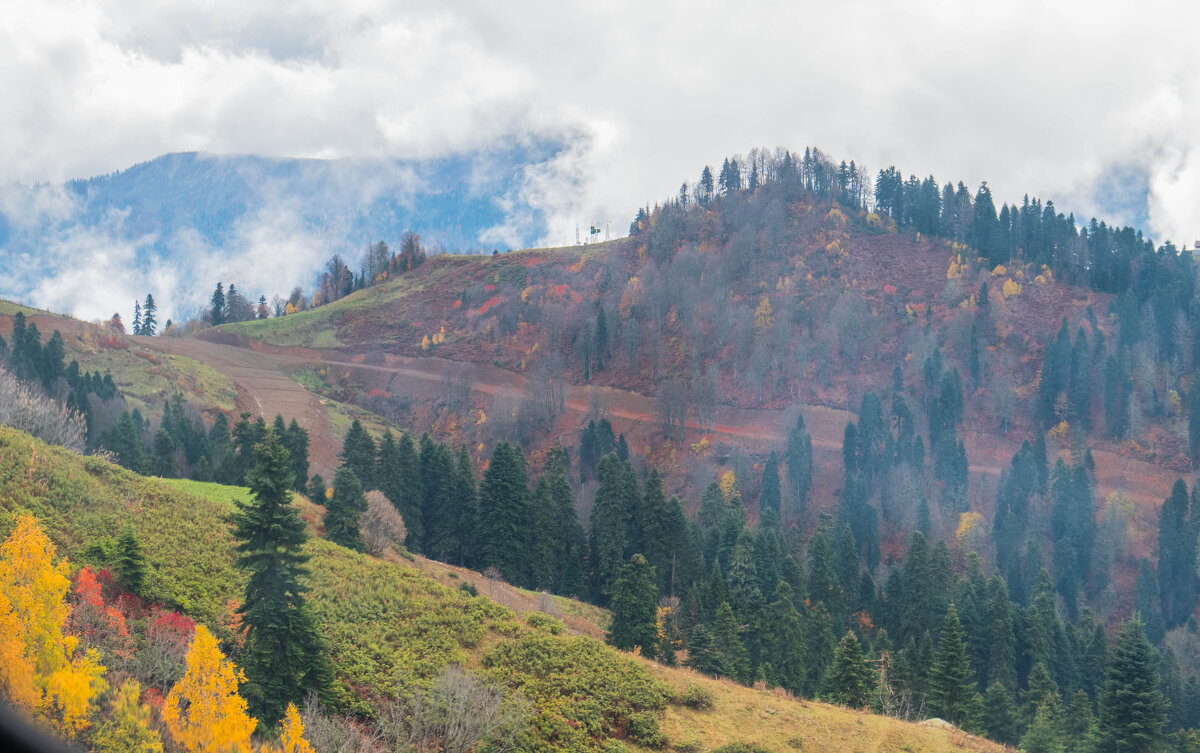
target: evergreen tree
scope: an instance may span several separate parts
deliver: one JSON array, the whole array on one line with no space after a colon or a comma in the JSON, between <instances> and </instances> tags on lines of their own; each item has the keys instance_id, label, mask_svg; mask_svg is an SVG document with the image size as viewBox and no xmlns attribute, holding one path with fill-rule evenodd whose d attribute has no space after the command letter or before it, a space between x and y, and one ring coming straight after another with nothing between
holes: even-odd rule
<instances>
[{"instance_id":1,"label":"evergreen tree","mask_svg":"<svg viewBox=\"0 0 1200 753\"><path fill-rule=\"evenodd\" d=\"M951 603L944 619L935 659L930 671L930 702L931 712L953 723L961 725L966 719L967 704L974 692L974 677L967 655L967 647L955 607Z\"/></svg>"},{"instance_id":2,"label":"evergreen tree","mask_svg":"<svg viewBox=\"0 0 1200 753\"><path fill-rule=\"evenodd\" d=\"M421 544L424 538L424 524L421 515L424 502L417 455L410 436L403 432L398 439L388 430L384 434L378 449L379 488L400 514L405 524L407 535L407 547L414 551L421 551Z\"/></svg>"},{"instance_id":3,"label":"evergreen tree","mask_svg":"<svg viewBox=\"0 0 1200 753\"><path fill-rule=\"evenodd\" d=\"M139 302L135 300L135 306L131 329L131 333L135 336L139 336L142 334L141 313L141 306Z\"/></svg>"},{"instance_id":4,"label":"evergreen tree","mask_svg":"<svg viewBox=\"0 0 1200 753\"><path fill-rule=\"evenodd\" d=\"M160 428L154 435L153 450L153 455L151 459L151 473L162 478L173 478L179 475L176 460L176 443L166 429Z\"/></svg>"},{"instance_id":5,"label":"evergreen tree","mask_svg":"<svg viewBox=\"0 0 1200 753\"><path fill-rule=\"evenodd\" d=\"M543 477L539 483L544 482L555 512L555 518L552 529L560 544L553 583L555 593L582 598L586 591L584 563L587 553L587 539L576 513L575 500L568 475L568 463L565 449L555 446L548 451L543 469Z\"/></svg>"},{"instance_id":6,"label":"evergreen tree","mask_svg":"<svg viewBox=\"0 0 1200 753\"><path fill-rule=\"evenodd\" d=\"M637 505L636 479L630 489L632 470L611 454L602 459L597 470L599 483L593 502L590 519L589 533L590 569L590 585L593 602L604 604L618 569L625 559L630 540L630 524Z\"/></svg>"},{"instance_id":7,"label":"evergreen tree","mask_svg":"<svg viewBox=\"0 0 1200 753\"><path fill-rule=\"evenodd\" d=\"M769 657L772 672L767 680L794 693L800 693L804 685L805 675L804 641L801 617L794 604L792 587L786 582L781 581L776 587L773 601L767 608L763 622L764 640L764 655Z\"/></svg>"},{"instance_id":8,"label":"evergreen tree","mask_svg":"<svg viewBox=\"0 0 1200 753\"><path fill-rule=\"evenodd\" d=\"M326 485L323 477L319 474L313 474L309 482L306 493L310 500L316 504L324 505L326 502Z\"/></svg>"},{"instance_id":9,"label":"evergreen tree","mask_svg":"<svg viewBox=\"0 0 1200 753\"><path fill-rule=\"evenodd\" d=\"M839 642L834 652L828 680L829 688L828 697L831 702L855 708L862 708L869 698L873 683L872 673L864 658L858 641L853 632L848 631Z\"/></svg>"},{"instance_id":10,"label":"evergreen tree","mask_svg":"<svg viewBox=\"0 0 1200 753\"><path fill-rule=\"evenodd\" d=\"M1099 704L1096 753L1149 753L1163 748L1163 730L1166 720L1165 702L1159 687L1159 680L1154 651L1145 636L1140 618L1136 615L1123 626L1112 654Z\"/></svg>"},{"instance_id":11,"label":"evergreen tree","mask_svg":"<svg viewBox=\"0 0 1200 753\"><path fill-rule=\"evenodd\" d=\"M359 524L362 513L367 510L367 501L361 485L354 471L347 467L337 469L334 478L333 493L326 505L325 527L329 540L356 551L364 551Z\"/></svg>"},{"instance_id":12,"label":"evergreen tree","mask_svg":"<svg viewBox=\"0 0 1200 753\"><path fill-rule=\"evenodd\" d=\"M720 656L718 674L740 682L747 682L750 678L749 657L740 635L737 622L728 602L721 602L717 608L715 620L712 630L714 649Z\"/></svg>"},{"instance_id":13,"label":"evergreen tree","mask_svg":"<svg viewBox=\"0 0 1200 753\"><path fill-rule=\"evenodd\" d=\"M289 703L301 703L308 693L323 690L329 680L329 671L313 618L306 605L304 584L306 556L301 551L306 539L305 526L291 502L292 471L290 458L277 437L270 433L256 449L257 462L246 476L253 496L249 503L238 502L234 522L239 554L238 566L247 572L248 579L242 605L238 609L245 632L245 644L239 661L246 675L245 695L253 712L265 729L275 726ZM338 471L338 479L355 481L350 471Z\"/></svg>"},{"instance_id":14,"label":"evergreen tree","mask_svg":"<svg viewBox=\"0 0 1200 753\"><path fill-rule=\"evenodd\" d=\"M225 322L226 300L222 283L218 282L211 298L210 315L210 320L213 326L219 326Z\"/></svg>"},{"instance_id":15,"label":"evergreen tree","mask_svg":"<svg viewBox=\"0 0 1200 753\"><path fill-rule=\"evenodd\" d=\"M595 345L597 366L596 367L597 371L603 371L605 368L606 360L609 353L609 340L607 324L604 307L600 306L597 314L595 332Z\"/></svg>"},{"instance_id":16,"label":"evergreen tree","mask_svg":"<svg viewBox=\"0 0 1200 753\"><path fill-rule=\"evenodd\" d=\"M796 425L788 433L786 454L787 472L791 492L794 496L798 510L802 509L808 497L812 485L813 473L813 454L811 437L805 428L803 413L798 413Z\"/></svg>"},{"instance_id":17,"label":"evergreen tree","mask_svg":"<svg viewBox=\"0 0 1200 753\"><path fill-rule=\"evenodd\" d=\"M1034 718L1020 741L1020 750L1026 753L1063 753L1064 748L1061 724L1061 719L1057 717L1052 706L1045 705L1038 708Z\"/></svg>"},{"instance_id":18,"label":"evergreen tree","mask_svg":"<svg viewBox=\"0 0 1200 753\"><path fill-rule=\"evenodd\" d=\"M772 510L778 518L781 513L781 492L778 468L778 463L775 453L771 452L763 469L759 502L760 508L760 514L767 510Z\"/></svg>"},{"instance_id":19,"label":"evergreen tree","mask_svg":"<svg viewBox=\"0 0 1200 753\"><path fill-rule=\"evenodd\" d=\"M1016 705L1011 691L998 681L989 686L983 700L984 709L983 728L988 738L1006 745L1015 745L1018 739L1019 723Z\"/></svg>"},{"instance_id":20,"label":"evergreen tree","mask_svg":"<svg viewBox=\"0 0 1200 753\"><path fill-rule=\"evenodd\" d=\"M658 641L657 628L657 605L658 599L657 576L654 569L641 554L634 554L626 565L621 566L613 585L611 604L612 620L606 638L609 643L622 650L639 649L642 656L654 659Z\"/></svg>"},{"instance_id":21,"label":"evergreen tree","mask_svg":"<svg viewBox=\"0 0 1200 753\"><path fill-rule=\"evenodd\" d=\"M1185 621L1195 608L1197 596L1197 579L1196 562L1197 540L1196 529L1192 524L1189 507L1191 503L1185 483L1179 478L1175 483L1170 496L1166 498L1160 510L1158 536L1158 562L1157 575L1160 589L1163 619L1167 627L1173 627Z\"/></svg>"},{"instance_id":22,"label":"evergreen tree","mask_svg":"<svg viewBox=\"0 0 1200 753\"><path fill-rule=\"evenodd\" d=\"M496 445L479 489L477 528L477 565L480 569L495 566L507 581L514 583L524 583L529 575L531 553L528 546L531 517L531 505L528 480L524 457L518 448L506 442L501 442Z\"/></svg>"},{"instance_id":23,"label":"evergreen tree","mask_svg":"<svg viewBox=\"0 0 1200 753\"><path fill-rule=\"evenodd\" d=\"M1086 692L1081 689L1074 694L1064 716L1063 724L1067 749L1068 753L1085 753L1089 752L1094 732L1094 721L1091 702Z\"/></svg>"},{"instance_id":24,"label":"evergreen tree","mask_svg":"<svg viewBox=\"0 0 1200 753\"><path fill-rule=\"evenodd\" d=\"M449 561L461 565L467 563L472 556L476 546L475 534L478 514L476 487L474 469L465 443L460 446L455 473L453 491L453 508L449 518L455 534L454 546L448 554Z\"/></svg>"},{"instance_id":25,"label":"evergreen tree","mask_svg":"<svg viewBox=\"0 0 1200 753\"><path fill-rule=\"evenodd\" d=\"M140 334L147 336L153 336L157 334L157 322L156 318L157 306L151 294L147 294L142 310L142 322Z\"/></svg>"},{"instance_id":26,"label":"evergreen tree","mask_svg":"<svg viewBox=\"0 0 1200 753\"><path fill-rule=\"evenodd\" d=\"M293 481L293 489L303 494L307 487L309 466L309 433L299 425L293 417L281 439L292 461Z\"/></svg>"},{"instance_id":27,"label":"evergreen tree","mask_svg":"<svg viewBox=\"0 0 1200 753\"><path fill-rule=\"evenodd\" d=\"M356 418L352 424L344 440L340 458L344 467L353 472L364 490L377 488L375 477L376 448L374 441Z\"/></svg>"},{"instance_id":28,"label":"evergreen tree","mask_svg":"<svg viewBox=\"0 0 1200 753\"><path fill-rule=\"evenodd\" d=\"M137 595L141 595L144 588L147 565L143 550L140 543L129 526L123 529L117 544L116 563L120 583L131 592Z\"/></svg>"}]
</instances>

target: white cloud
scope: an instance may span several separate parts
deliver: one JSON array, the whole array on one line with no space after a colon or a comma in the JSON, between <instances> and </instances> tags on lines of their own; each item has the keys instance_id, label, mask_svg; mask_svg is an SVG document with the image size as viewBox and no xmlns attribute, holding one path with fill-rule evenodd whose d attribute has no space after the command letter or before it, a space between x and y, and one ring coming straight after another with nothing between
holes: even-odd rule
<instances>
[{"instance_id":1,"label":"white cloud","mask_svg":"<svg viewBox=\"0 0 1200 753\"><path fill-rule=\"evenodd\" d=\"M1091 185L1115 165L1140 168L1148 176L1150 232L1186 243L1200 234L1200 48L1193 38L1200 5L1163 0L1133 4L1010 2L984 5L921 0L906 3L786 1L735 6L714 2L511 3L356 0L278 4L259 0L182 0L170 4L115 0L52 0L19 4L0 15L0 84L7 104L0 112L0 180L56 180L108 172L172 151L189 150L293 156L432 157L531 134L579 134L553 168L533 171L525 190L550 213L549 242L571 242L575 224L609 220L622 229L636 205L669 195L705 163L756 146L813 144L876 169L888 165L974 185L986 178L1001 199L1016 200L1026 191L1055 199L1059 207L1099 212ZM261 253L304 259L312 239L255 245Z\"/></svg>"}]
</instances>

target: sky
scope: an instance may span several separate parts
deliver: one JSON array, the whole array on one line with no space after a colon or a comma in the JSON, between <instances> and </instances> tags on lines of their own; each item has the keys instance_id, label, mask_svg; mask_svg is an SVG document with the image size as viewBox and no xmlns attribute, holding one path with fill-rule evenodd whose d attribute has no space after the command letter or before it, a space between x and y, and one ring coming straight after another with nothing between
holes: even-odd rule
<instances>
[{"instance_id":1,"label":"sky","mask_svg":"<svg viewBox=\"0 0 1200 753\"><path fill-rule=\"evenodd\" d=\"M1054 199L1060 209L1142 224L1155 238L1189 245L1200 236L1200 17L1200 4L1181 2L1042 2L965 3L946 0L718 3L707 0L644 2L560 2L297 0L284 4L257 0L43 0L17 4L0 15L0 183L54 181L112 172L169 152L190 151L300 157L435 157L532 137L563 140L570 148L527 178L526 197L550 213L546 244L573 243L576 224L609 221L624 229L637 206L674 194L682 180L694 181L703 165L757 147L817 145L838 159L855 159L873 171L894 164L903 171L976 185L986 179L998 201L1019 201L1023 192Z\"/></svg>"}]
</instances>

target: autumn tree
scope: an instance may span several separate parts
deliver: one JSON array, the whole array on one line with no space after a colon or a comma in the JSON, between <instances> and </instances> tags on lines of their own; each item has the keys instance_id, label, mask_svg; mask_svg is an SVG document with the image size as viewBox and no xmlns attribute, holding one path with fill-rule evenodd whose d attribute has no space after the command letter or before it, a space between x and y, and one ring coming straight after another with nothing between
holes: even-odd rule
<instances>
[{"instance_id":1,"label":"autumn tree","mask_svg":"<svg viewBox=\"0 0 1200 753\"><path fill-rule=\"evenodd\" d=\"M186 659L186 670L183 676L170 690L161 712L162 719L175 743L186 751L203 753L250 752L250 736L255 728L256 720L247 714L247 703L238 693L238 682L246 682L246 676L220 651L216 639L204 625L197 625Z\"/></svg>"},{"instance_id":2,"label":"autumn tree","mask_svg":"<svg viewBox=\"0 0 1200 753\"><path fill-rule=\"evenodd\" d=\"M77 638L62 633L69 610L64 599L70 587L68 562L56 558L55 548L32 515L20 515L12 532L0 548L0 692L18 708L41 711L67 735L72 737L88 725L87 715L90 704L107 686L102 677L105 671L94 649L80 655L76 653Z\"/></svg>"},{"instance_id":3,"label":"autumn tree","mask_svg":"<svg viewBox=\"0 0 1200 753\"><path fill-rule=\"evenodd\" d=\"M124 682L117 692L110 718L97 732L94 741L94 748L97 753L162 753L163 745L158 731L150 727L151 709L140 701L140 685L136 680L130 679Z\"/></svg>"}]
</instances>

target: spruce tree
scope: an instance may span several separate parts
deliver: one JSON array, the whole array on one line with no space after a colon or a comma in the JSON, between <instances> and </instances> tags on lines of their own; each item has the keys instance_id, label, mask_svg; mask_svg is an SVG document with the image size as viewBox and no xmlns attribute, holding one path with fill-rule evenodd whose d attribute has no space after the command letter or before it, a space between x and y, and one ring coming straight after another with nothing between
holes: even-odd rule
<instances>
[{"instance_id":1,"label":"spruce tree","mask_svg":"<svg viewBox=\"0 0 1200 753\"><path fill-rule=\"evenodd\" d=\"M257 462L246 476L253 496L249 503L237 502L233 531L238 542L238 566L248 574L243 603L238 609L245 632L245 644L239 660L247 679L243 692L263 728L271 728L279 721L289 703L300 704L310 692L321 692L329 681L329 672L313 619L306 605L304 584L306 556L301 551L306 539L305 526L291 502L292 469L286 450L274 435L269 435L256 449Z\"/></svg>"},{"instance_id":2,"label":"spruce tree","mask_svg":"<svg viewBox=\"0 0 1200 753\"><path fill-rule=\"evenodd\" d=\"M610 454L601 460L597 470L599 483L594 499L590 519L589 542L591 576L590 585L592 600L598 603L605 603L618 568L624 561L630 535L630 524L635 507L635 499L630 493L626 468L615 456Z\"/></svg>"},{"instance_id":3,"label":"spruce tree","mask_svg":"<svg viewBox=\"0 0 1200 753\"><path fill-rule=\"evenodd\" d=\"M479 488L477 522L477 566L482 569L495 566L509 583L524 583L528 578L532 554L528 547L531 518L531 503L524 457L518 448L506 442L501 442L496 445Z\"/></svg>"},{"instance_id":4,"label":"spruce tree","mask_svg":"<svg viewBox=\"0 0 1200 753\"><path fill-rule=\"evenodd\" d=\"M140 336L142 333L142 327L141 306L139 302L135 300L135 305L131 328L131 334L135 336Z\"/></svg>"},{"instance_id":5,"label":"spruce tree","mask_svg":"<svg viewBox=\"0 0 1200 753\"><path fill-rule=\"evenodd\" d=\"M944 619L936 653L930 672L930 702L931 712L959 726L965 721L968 702L975 691L974 678L967 655L967 647L955 607L951 603Z\"/></svg>"},{"instance_id":6,"label":"spruce tree","mask_svg":"<svg viewBox=\"0 0 1200 753\"><path fill-rule=\"evenodd\" d=\"M293 489L303 494L307 487L309 466L309 446L310 440L308 432L293 418L287 427L286 432L282 439L292 461L293 479Z\"/></svg>"},{"instance_id":7,"label":"spruce tree","mask_svg":"<svg viewBox=\"0 0 1200 753\"><path fill-rule=\"evenodd\" d=\"M749 657L739 632L738 623L728 602L721 602L717 608L712 633L715 650L720 656L718 674L740 682L747 682L750 678L750 670Z\"/></svg>"},{"instance_id":8,"label":"spruce tree","mask_svg":"<svg viewBox=\"0 0 1200 753\"><path fill-rule=\"evenodd\" d=\"M476 543L475 537L477 516L477 504L476 485L473 466L465 443L460 446L453 485L454 508L450 517L455 531L455 539L454 548L447 554L450 562L464 566L473 555Z\"/></svg>"},{"instance_id":9,"label":"spruce tree","mask_svg":"<svg viewBox=\"0 0 1200 753\"><path fill-rule=\"evenodd\" d=\"M157 306L151 294L147 294L142 311L142 319L141 334L147 336L153 336L157 334L157 325L156 316Z\"/></svg>"},{"instance_id":10,"label":"spruce tree","mask_svg":"<svg viewBox=\"0 0 1200 753\"><path fill-rule=\"evenodd\" d=\"M413 551L420 551L425 529L421 514L424 503L417 456L410 435L402 433L398 439L389 430L384 433L378 449L379 488L400 514L407 530L406 547Z\"/></svg>"},{"instance_id":11,"label":"spruce tree","mask_svg":"<svg viewBox=\"0 0 1200 753\"><path fill-rule=\"evenodd\" d=\"M801 693L804 684L805 674L804 640L801 617L794 604L792 588L782 580L776 587L773 601L767 608L763 623L765 648L764 655L770 659L772 674L767 680L794 693Z\"/></svg>"},{"instance_id":12,"label":"spruce tree","mask_svg":"<svg viewBox=\"0 0 1200 753\"><path fill-rule=\"evenodd\" d=\"M1166 720L1166 705L1160 689L1154 650L1146 638L1140 617L1136 615L1123 626L1111 656L1103 691L1100 698L1097 725L1096 753L1149 753L1163 748L1163 730Z\"/></svg>"},{"instance_id":13,"label":"spruce tree","mask_svg":"<svg viewBox=\"0 0 1200 753\"><path fill-rule=\"evenodd\" d=\"M853 633L848 631L839 642L834 652L828 680L829 690L827 694L831 702L855 708L862 708L869 699L873 683L872 673L863 656L859 642Z\"/></svg>"},{"instance_id":14,"label":"spruce tree","mask_svg":"<svg viewBox=\"0 0 1200 753\"><path fill-rule=\"evenodd\" d=\"M225 322L226 299L222 283L218 282L211 297L210 316L210 321L213 326L219 326Z\"/></svg>"},{"instance_id":15,"label":"spruce tree","mask_svg":"<svg viewBox=\"0 0 1200 753\"><path fill-rule=\"evenodd\" d=\"M1018 739L1019 723L1017 708L1011 691L999 682L995 682L988 687L984 697L983 730L988 738L1006 745L1015 745Z\"/></svg>"},{"instance_id":16,"label":"spruce tree","mask_svg":"<svg viewBox=\"0 0 1200 753\"><path fill-rule=\"evenodd\" d=\"M587 539L576 513L575 500L568 474L568 463L565 450L557 446L547 451L543 478L547 487L547 492L556 510L555 534L562 545L558 551L560 559L556 566L553 588L556 593L569 596L582 597L586 592L585 561L587 554Z\"/></svg>"},{"instance_id":17,"label":"spruce tree","mask_svg":"<svg viewBox=\"0 0 1200 753\"><path fill-rule=\"evenodd\" d=\"M1063 735L1061 727L1061 719L1057 718L1051 706L1040 706L1037 711L1033 720L1020 741L1020 750L1024 753L1063 753Z\"/></svg>"},{"instance_id":18,"label":"spruce tree","mask_svg":"<svg viewBox=\"0 0 1200 753\"><path fill-rule=\"evenodd\" d=\"M364 551L359 524L362 513L367 510L367 501L361 485L354 471L346 467L336 470L333 486L333 493L326 505L325 527L328 540L359 552Z\"/></svg>"},{"instance_id":19,"label":"spruce tree","mask_svg":"<svg viewBox=\"0 0 1200 753\"><path fill-rule=\"evenodd\" d=\"M374 442L359 421L355 418L344 440L340 457L344 467L352 471L364 490L377 488L375 477L376 446Z\"/></svg>"},{"instance_id":20,"label":"spruce tree","mask_svg":"<svg viewBox=\"0 0 1200 753\"><path fill-rule=\"evenodd\" d=\"M658 590L655 570L641 554L634 554L626 565L621 566L613 585L611 602L612 622L605 638L612 645L623 650L639 649L642 656L654 659L658 642L657 623Z\"/></svg>"},{"instance_id":21,"label":"spruce tree","mask_svg":"<svg viewBox=\"0 0 1200 753\"><path fill-rule=\"evenodd\" d=\"M787 473L791 492L794 497L797 511L803 509L811 489L813 474L813 454L811 437L806 429L802 412L798 413L796 425L788 432L786 453Z\"/></svg>"},{"instance_id":22,"label":"spruce tree","mask_svg":"<svg viewBox=\"0 0 1200 753\"><path fill-rule=\"evenodd\" d=\"M137 595L141 595L144 588L147 564L141 545L130 527L125 527L122 532L117 544L116 563L120 583L131 592Z\"/></svg>"},{"instance_id":23,"label":"spruce tree","mask_svg":"<svg viewBox=\"0 0 1200 753\"><path fill-rule=\"evenodd\" d=\"M1196 530L1191 521L1190 506L1191 502L1186 485L1182 479L1177 479L1170 496L1166 498L1160 510L1158 534L1158 576L1164 623L1169 627L1179 625L1190 616L1196 604L1197 594L1196 556L1197 544Z\"/></svg>"},{"instance_id":24,"label":"spruce tree","mask_svg":"<svg viewBox=\"0 0 1200 753\"><path fill-rule=\"evenodd\" d=\"M771 509L778 518L781 513L781 489L776 454L771 452L763 469L759 502L761 513Z\"/></svg>"},{"instance_id":25,"label":"spruce tree","mask_svg":"<svg viewBox=\"0 0 1200 753\"><path fill-rule=\"evenodd\" d=\"M176 460L176 442L164 428L159 428L154 436L153 453L151 460L151 473L162 478L173 478L179 475Z\"/></svg>"}]
</instances>

